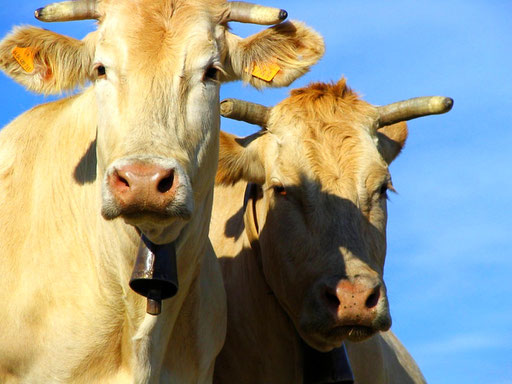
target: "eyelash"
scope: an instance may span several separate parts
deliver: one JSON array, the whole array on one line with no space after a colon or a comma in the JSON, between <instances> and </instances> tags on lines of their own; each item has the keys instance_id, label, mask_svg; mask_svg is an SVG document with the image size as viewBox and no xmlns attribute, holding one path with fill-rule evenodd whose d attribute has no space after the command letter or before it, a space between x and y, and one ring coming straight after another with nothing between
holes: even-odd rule
<instances>
[{"instance_id":1,"label":"eyelash","mask_svg":"<svg viewBox=\"0 0 512 384\"><path fill-rule=\"evenodd\" d=\"M384 184L383 184L379 190L379 193L380 197L384 197L384 198L388 199L388 193L386 192L390 191L396 193L396 191L394 187L393 186L391 181L389 181Z\"/></svg>"}]
</instances>

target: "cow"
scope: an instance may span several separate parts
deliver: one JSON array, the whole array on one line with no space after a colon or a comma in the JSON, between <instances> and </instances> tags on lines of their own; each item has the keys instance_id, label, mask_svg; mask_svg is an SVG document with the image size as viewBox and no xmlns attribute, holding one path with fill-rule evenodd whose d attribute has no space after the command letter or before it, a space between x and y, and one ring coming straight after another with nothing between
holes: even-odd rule
<instances>
[{"instance_id":1,"label":"cow","mask_svg":"<svg viewBox=\"0 0 512 384\"><path fill-rule=\"evenodd\" d=\"M210 230L210 238L221 264L228 301L228 326L226 342L217 360L214 375L214 383L302 383L308 362L303 357L303 342L318 351L326 353L340 346L345 341L349 342L349 357L353 357L355 377L361 383L391 383L424 382L421 373L408 353L390 331L391 321L385 285L382 277L386 251L387 195L393 188L388 166L401 151L408 134L405 120L430 114L447 112L452 106L452 99L440 97L417 98L381 107L372 106L359 98L342 79L335 83L317 83L292 91L290 96L272 108L236 100L226 100L221 105L221 115L260 125L263 129L243 139L221 131L219 160ZM364 341L360 346L350 343Z\"/></svg>"},{"instance_id":2,"label":"cow","mask_svg":"<svg viewBox=\"0 0 512 384\"><path fill-rule=\"evenodd\" d=\"M323 40L316 32L299 22L281 22L288 16L284 10L225 0L82 0L49 5L36 11L36 17L47 22L97 18L98 28L80 41L32 26L18 27L0 42L0 69L30 91L47 94L66 92L90 82L81 92L38 106L20 115L0 131L0 226L2 230L0 253L0 383L211 383L214 360L225 340L226 302L221 273L208 236L218 151L220 117L218 96L220 83L240 79L258 88L285 86L306 72L323 54ZM156 247L175 249L179 287L176 296L162 303L160 316L146 308L146 300L131 290L128 284L140 245L143 253ZM243 39L230 32L228 23L233 21L274 26Z\"/></svg>"}]
</instances>

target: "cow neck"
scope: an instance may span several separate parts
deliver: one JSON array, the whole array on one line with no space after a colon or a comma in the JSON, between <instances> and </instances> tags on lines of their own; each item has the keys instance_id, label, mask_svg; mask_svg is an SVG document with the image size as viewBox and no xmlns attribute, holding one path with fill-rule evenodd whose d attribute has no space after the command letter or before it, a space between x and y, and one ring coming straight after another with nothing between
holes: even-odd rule
<instances>
[{"instance_id":1,"label":"cow neck","mask_svg":"<svg viewBox=\"0 0 512 384\"><path fill-rule=\"evenodd\" d=\"M301 340L301 346L303 358L303 366L304 384L350 384L354 383L353 375L344 345L329 352L325 353L319 352L308 346L305 342ZM254 183L248 183L245 190L243 207L244 213L244 221L245 231L249 241L251 248L258 258L258 264L262 270L262 259L261 248L259 242L259 225L256 210L256 203L262 196L262 187ZM263 279L264 275L262 271Z\"/></svg>"}]
</instances>

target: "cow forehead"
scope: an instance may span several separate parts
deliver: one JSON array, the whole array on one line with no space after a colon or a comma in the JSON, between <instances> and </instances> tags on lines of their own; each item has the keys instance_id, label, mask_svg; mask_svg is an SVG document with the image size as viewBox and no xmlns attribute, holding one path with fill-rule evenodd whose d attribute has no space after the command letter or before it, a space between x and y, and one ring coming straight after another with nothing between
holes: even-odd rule
<instances>
[{"instance_id":1,"label":"cow forehead","mask_svg":"<svg viewBox=\"0 0 512 384\"><path fill-rule=\"evenodd\" d=\"M181 25L186 24L194 24L195 19L201 14L208 14L212 21L217 23L221 21L226 10L226 0L151 0L153 1L141 0L120 1L116 0L101 0L99 8L102 21L106 16L125 17L135 26L137 22L148 25L150 23L166 23L170 20Z\"/></svg>"},{"instance_id":2,"label":"cow forehead","mask_svg":"<svg viewBox=\"0 0 512 384\"><path fill-rule=\"evenodd\" d=\"M368 174L381 175L370 179L386 178L387 166L377 150L374 124L377 116L374 107L359 99L357 95L346 86L344 80L334 84L313 84L308 87L293 91L291 96L273 108L268 127L278 142L274 155L277 159L274 163L273 178L278 171L286 179L296 182L304 175L320 183L323 189L336 190L341 186L345 189L364 184Z\"/></svg>"},{"instance_id":3,"label":"cow forehead","mask_svg":"<svg viewBox=\"0 0 512 384\"><path fill-rule=\"evenodd\" d=\"M303 184L305 179L316 182L322 190L348 196L356 193L357 186L362 186L370 189L389 177L387 166L380 155L374 142L373 137L364 130L356 127L341 127L334 125L321 125L309 124L296 131L301 135L292 135L288 132L276 139L277 144L268 156L269 179L278 179L285 183L299 185ZM352 193L347 193L353 189Z\"/></svg>"},{"instance_id":4,"label":"cow forehead","mask_svg":"<svg viewBox=\"0 0 512 384\"><path fill-rule=\"evenodd\" d=\"M164 0L150 1L134 0L129 2L104 1L99 11L103 14L100 29L100 43L106 51L124 50L125 57L134 65L138 62L154 65L172 60L174 56L179 55L187 47L194 48L193 52L201 52L212 45L215 26L221 21L224 9L224 1L206 1L194 0L190 1Z\"/></svg>"}]
</instances>

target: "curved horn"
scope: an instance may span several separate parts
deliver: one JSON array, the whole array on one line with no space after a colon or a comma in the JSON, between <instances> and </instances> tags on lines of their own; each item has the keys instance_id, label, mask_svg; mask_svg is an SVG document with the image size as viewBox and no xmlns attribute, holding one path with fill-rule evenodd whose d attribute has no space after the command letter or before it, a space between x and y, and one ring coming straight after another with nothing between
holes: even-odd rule
<instances>
[{"instance_id":1,"label":"curved horn","mask_svg":"<svg viewBox=\"0 0 512 384\"><path fill-rule=\"evenodd\" d=\"M227 21L233 21L245 23L250 23L264 25L268 25L279 24L287 18L288 14L285 10L281 9L263 6L245 2L234 1L228 3L229 11Z\"/></svg>"},{"instance_id":2,"label":"curved horn","mask_svg":"<svg viewBox=\"0 0 512 384\"><path fill-rule=\"evenodd\" d=\"M266 107L262 105L237 99L224 99L220 105L220 111L221 115L227 118L243 121L251 124L258 125L262 127L266 127L268 121L271 108Z\"/></svg>"},{"instance_id":3,"label":"curved horn","mask_svg":"<svg viewBox=\"0 0 512 384\"><path fill-rule=\"evenodd\" d=\"M442 114L450 111L453 105L453 99L447 97L435 96L429 97L420 97L394 103L385 106L377 107L379 114L379 126L381 127L393 124L398 122L405 121L424 116L436 114Z\"/></svg>"},{"instance_id":4,"label":"curved horn","mask_svg":"<svg viewBox=\"0 0 512 384\"><path fill-rule=\"evenodd\" d=\"M71 21L75 20L98 19L100 16L97 10L97 0L77 0L75 1L65 1L48 5L44 7L40 8L35 11L35 16L38 20L46 22Z\"/></svg>"}]
</instances>

